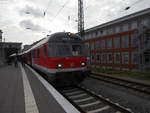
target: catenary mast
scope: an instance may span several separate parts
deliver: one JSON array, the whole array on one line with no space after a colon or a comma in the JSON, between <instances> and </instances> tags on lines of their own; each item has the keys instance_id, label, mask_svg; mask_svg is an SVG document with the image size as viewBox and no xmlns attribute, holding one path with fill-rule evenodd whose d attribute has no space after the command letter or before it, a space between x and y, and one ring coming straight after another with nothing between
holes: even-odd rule
<instances>
[{"instance_id":1,"label":"catenary mast","mask_svg":"<svg viewBox=\"0 0 150 113\"><path fill-rule=\"evenodd\" d=\"M84 17L83 4L83 0L78 0L78 32L81 37L84 35Z\"/></svg>"}]
</instances>

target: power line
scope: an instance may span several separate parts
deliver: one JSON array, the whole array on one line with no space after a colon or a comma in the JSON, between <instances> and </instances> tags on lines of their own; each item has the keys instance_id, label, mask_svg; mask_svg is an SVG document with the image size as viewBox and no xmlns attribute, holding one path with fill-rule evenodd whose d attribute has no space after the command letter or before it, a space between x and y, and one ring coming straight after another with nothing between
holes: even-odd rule
<instances>
[{"instance_id":1,"label":"power line","mask_svg":"<svg viewBox=\"0 0 150 113\"><path fill-rule=\"evenodd\" d=\"M44 12L44 16L45 16L49 7L49 5L52 0L49 0L48 5L47 3L47 7Z\"/></svg>"},{"instance_id":2,"label":"power line","mask_svg":"<svg viewBox=\"0 0 150 113\"><path fill-rule=\"evenodd\" d=\"M129 6L124 9L127 10L131 8L131 6L135 5L143 1L144 0L138 0L134 2Z\"/></svg>"},{"instance_id":3,"label":"power line","mask_svg":"<svg viewBox=\"0 0 150 113\"><path fill-rule=\"evenodd\" d=\"M52 23L55 19L63 9L67 4L68 2L69 4L69 0L67 0L58 11L52 20Z\"/></svg>"}]
</instances>

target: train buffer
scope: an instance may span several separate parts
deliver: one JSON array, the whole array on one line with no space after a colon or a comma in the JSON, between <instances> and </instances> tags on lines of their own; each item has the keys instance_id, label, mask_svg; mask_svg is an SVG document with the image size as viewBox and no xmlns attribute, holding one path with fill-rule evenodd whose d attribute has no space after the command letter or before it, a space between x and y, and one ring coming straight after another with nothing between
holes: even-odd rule
<instances>
[{"instance_id":1,"label":"train buffer","mask_svg":"<svg viewBox=\"0 0 150 113\"><path fill-rule=\"evenodd\" d=\"M45 80L37 73L29 67L28 66L22 67L22 65L20 63L17 68L13 66L10 66L0 67L0 113L79 113L79 111L72 105L62 96Z\"/></svg>"}]
</instances>

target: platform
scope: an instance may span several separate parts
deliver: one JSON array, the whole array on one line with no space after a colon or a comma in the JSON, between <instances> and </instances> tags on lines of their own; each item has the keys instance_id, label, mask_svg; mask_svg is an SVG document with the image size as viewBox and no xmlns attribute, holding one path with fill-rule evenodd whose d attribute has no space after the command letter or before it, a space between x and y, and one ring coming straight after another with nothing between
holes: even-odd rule
<instances>
[{"instance_id":1,"label":"platform","mask_svg":"<svg viewBox=\"0 0 150 113\"><path fill-rule=\"evenodd\" d=\"M46 81L33 70L29 67L28 66L22 67L21 63L20 65L19 63L18 67L10 66L0 67L0 113L79 113L79 111L73 106L62 96Z\"/></svg>"}]
</instances>

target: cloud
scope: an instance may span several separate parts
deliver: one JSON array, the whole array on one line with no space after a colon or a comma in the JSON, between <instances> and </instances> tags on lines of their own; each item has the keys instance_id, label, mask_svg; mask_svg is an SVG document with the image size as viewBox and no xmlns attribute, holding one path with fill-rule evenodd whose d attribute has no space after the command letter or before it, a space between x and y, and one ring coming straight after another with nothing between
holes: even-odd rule
<instances>
[{"instance_id":1,"label":"cloud","mask_svg":"<svg viewBox=\"0 0 150 113\"><path fill-rule=\"evenodd\" d=\"M43 31L45 29L43 28L39 25L35 24L30 20L24 20L20 22L20 26L26 29L29 29L36 32L41 31Z\"/></svg>"},{"instance_id":2,"label":"cloud","mask_svg":"<svg viewBox=\"0 0 150 113\"><path fill-rule=\"evenodd\" d=\"M50 30L52 31L51 33L60 31L64 31L77 32L78 23L74 21L78 19L78 0L44 0L0 0L0 24L1 28L4 32L3 34L5 38L11 41L21 41L27 44L32 42L41 38ZM84 0L84 11L85 29L98 25L124 16L150 7L150 0L140 0L142 1L136 4L134 3L139 0L137 0ZM60 12L61 13L57 14L62 7L66 1L68 1L68 2L65 6ZM133 6L128 10L123 10L128 6ZM44 18L43 17L44 11L46 11L46 14ZM31 28L31 33L30 30L25 30L25 28ZM26 37L32 37L31 40L30 40ZM31 12L27 16L26 12ZM70 20L68 20L68 16L70 16ZM46 33L44 34L41 32L45 31ZM19 33L20 34L19 37L17 37Z\"/></svg>"},{"instance_id":3,"label":"cloud","mask_svg":"<svg viewBox=\"0 0 150 113\"><path fill-rule=\"evenodd\" d=\"M23 15L27 15L27 14L36 18L39 18L44 16L44 11L40 10L40 8L27 5L26 6L18 12L20 13L18 14Z\"/></svg>"}]
</instances>

